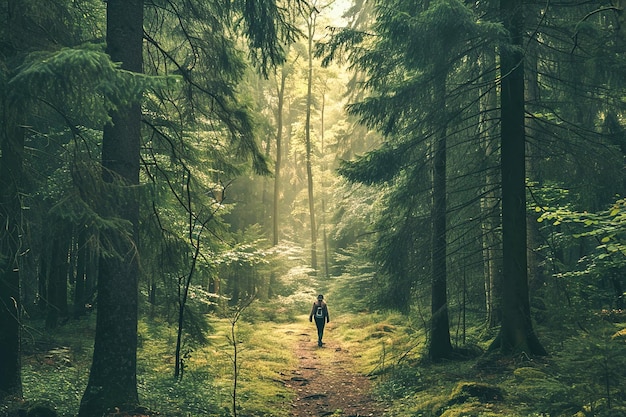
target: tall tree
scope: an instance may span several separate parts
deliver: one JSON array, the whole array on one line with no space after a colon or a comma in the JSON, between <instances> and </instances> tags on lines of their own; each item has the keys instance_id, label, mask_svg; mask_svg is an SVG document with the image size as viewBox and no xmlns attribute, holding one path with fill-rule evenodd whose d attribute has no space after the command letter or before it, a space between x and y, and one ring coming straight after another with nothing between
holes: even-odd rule
<instances>
[{"instance_id":1,"label":"tall tree","mask_svg":"<svg viewBox=\"0 0 626 417\"><path fill-rule=\"evenodd\" d=\"M0 380L7 381L15 388L19 379L19 337L18 312L22 310L20 303L18 274L24 265L24 254L31 253L33 246L26 248L26 241L33 245L34 239L20 229L21 223L32 219L22 208L22 199L34 199L26 188L35 182L32 175L26 175L22 168L23 161L30 162L26 150L38 147L37 139L51 131L67 133L67 128L78 115L82 115L81 126L88 126L95 117L102 121L105 105L99 94L100 88L109 81L113 66L96 45L71 48L94 36L91 18L99 14L99 3L82 2L80 6L63 0L55 0L47 3L46 13L40 13L40 4L36 2L9 0L0 9L1 28L0 55L1 108L2 116L0 139L1 152L0 161L1 205L0 213L3 231L0 235L0 270L2 274L0 291L2 300L1 321L0 342L3 350L0 360L3 371ZM44 256L32 256L30 263ZM32 172L40 168L31 163ZM80 128L72 131L79 135ZM39 295L45 297L45 289ZM89 11L83 9L87 3ZM29 147L24 146L27 139ZM25 129L27 125L34 128Z\"/></svg>"},{"instance_id":2,"label":"tall tree","mask_svg":"<svg viewBox=\"0 0 626 417\"><path fill-rule=\"evenodd\" d=\"M0 366L3 370L0 374L0 397L7 395L21 397L22 393L20 350L20 325L21 298L20 291L20 250L22 238L21 189L25 135L24 118L24 109L15 92L11 95L7 81L13 74L2 73L0 77L1 88L0 99L1 122L0 135ZM2 54L9 59L8 66L15 70L27 41L27 26L25 20L27 5L22 1L9 0L2 16Z\"/></svg>"},{"instance_id":3,"label":"tall tree","mask_svg":"<svg viewBox=\"0 0 626 417\"><path fill-rule=\"evenodd\" d=\"M21 397L22 393L20 357L20 314L21 308L19 263L22 230L20 188L21 184L25 133L23 123L20 123L22 111L18 103L14 102L4 93L2 93L2 127L0 133L0 272L0 361L2 369L0 376L0 396L9 395ZM9 1L10 16L14 19L18 15L17 1Z\"/></svg>"},{"instance_id":4,"label":"tall tree","mask_svg":"<svg viewBox=\"0 0 626 417\"><path fill-rule=\"evenodd\" d=\"M505 353L524 352L535 355L545 355L546 351L540 343L533 329L531 317L527 271L527 256L526 247L527 231L526 226L525 117L523 34L523 13L521 0L500 0L500 9L505 27L510 33L510 45L500 49L500 65L501 89L500 95L501 113L501 156L502 202L503 268L504 281L502 291L502 323L499 334L492 344L492 348L498 348Z\"/></svg>"},{"instance_id":5,"label":"tall tree","mask_svg":"<svg viewBox=\"0 0 626 417\"><path fill-rule=\"evenodd\" d=\"M236 184L226 192L226 184L246 172L251 159L254 174L268 174L269 170L258 144L261 123L255 123L249 104L241 100L248 64L240 50L240 34L246 36L251 57L263 76L267 76L270 66L283 62L283 47L292 36L284 15L285 11L274 2L243 1L230 3L228 8L222 9L212 2L176 1L146 9L146 73L158 75L175 75L180 77L182 88L173 92L169 89L156 91L147 98L145 120L149 132L143 157L152 161L144 170L156 189L162 190L152 203L149 227L141 229L154 236L163 234L165 245L157 247L144 242L145 250L155 249L166 253L173 262L155 261L154 266L167 278L178 288L179 296L177 356L175 374L182 376L182 362L178 356L190 336L195 337L191 322L192 304L187 302L187 293L201 274L209 275L216 263L205 252L219 253L234 236L227 231L223 219L230 221L230 230L236 230L246 220L233 216L228 218L223 208L235 193ZM221 281L213 276L211 290L217 293L231 289L234 302L238 299L237 292L246 293L240 277L225 280ZM171 200L178 202L177 213L187 219L187 236L180 236L180 219L161 207L165 192ZM262 218L256 204L253 215L247 218ZM257 101L263 94L254 87ZM186 278L179 275L179 270L187 270ZM197 233L205 226L211 233ZM143 254L143 258L155 256L156 252ZM268 138L265 148L269 149L271 142ZM254 197L253 191L244 198Z\"/></svg>"},{"instance_id":6,"label":"tall tree","mask_svg":"<svg viewBox=\"0 0 626 417\"><path fill-rule=\"evenodd\" d=\"M277 245L280 239L279 232L279 209L282 180L281 175L283 151L283 121L284 111L285 89L286 80L288 73L287 68L283 65L280 71L280 75L278 78L277 95L278 101L276 111L276 153L274 175L273 215L272 216L272 241L273 245Z\"/></svg>"},{"instance_id":7,"label":"tall tree","mask_svg":"<svg viewBox=\"0 0 626 417\"><path fill-rule=\"evenodd\" d=\"M54 232L49 249L51 253L50 254L47 280L46 301L47 310L46 315L46 327L50 329L55 328L58 324L59 320L66 317L68 312L68 305L67 301L69 265L68 254L71 237L71 228L63 219L58 219L53 228Z\"/></svg>"},{"instance_id":8,"label":"tall tree","mask_svg":"<svg viewBox=\"0 0 626 417\"><path fill-rule=\"evenodd\" d=\"M307 183L310 230L311 260L311 267L317 270L317 229L315 209L315 200L312 163L311 115L313 103L313 46L314 38L316 30L316 22L319 11L314 3L302 9L303 15L306 21L307 31L307 47L308 56L307 81L305 129L305 156Z\"/></svg>"},{"instance_id":9,"label":"tall tree","mask_svg":"<svg viewBox=\"0 0 626 417\"><path fill-rule=\"evenodd\" d=\"M479 55L478 68L481 78L479 92L479 118L478 122L480 147L485 167L482 181L483 187L480 191L481 240L486 318L487 325L491 328L500 325L500 310L499 305L502 274L500 197L499 192L499 127L497 123L498 101L496 62L496 52L495 45L486 49ZM497 5L489 2L483 5L485 15L493 16L497 11Z\"/></svg>"},{"instance_id":10,"label":"tall tree","mask_svg":"<svg viewBox=\"0 0 626 417\"><path fill-rule=\"evenodd\" d=\"M468 191L459 192L461 175L452 176L447 168L448 149L464 149L468 137L473 137L472 119L477 118L473 103L477 94L476 83L463 81L476 77L473 66L462 62L477 53L497 35L498 27L480 22L471 9L461 2L452 0L420 2L398 0L377 3L375 24L371 31L362 32L346 30L327 45L331 54L345 47L356 68L367 74L364 84L371 96L348 107L370 126L378 128L387 139L384 145L341 170L350 180L385 184L391 189L388 213L403 211L393 221L381 222L380 235L389 234L375 250L387 258L383 263L391 273L389 283L399 287L393 302L401 301L404 311L412 304L411 294L423 270L431 276L430 296L431 307L429 355L435 360L450 356L452 349L450 340L447 292L448 268L452 262L448 254L449 214L451 210L448 203L450 181L456 180L456 195L468 195ZM475 199L475 195L456 203L457 207L470 204L467 200ZM429 232L431 238L429 244L420 237Z\"/></svg>"},{"instance_id":11,"label":"tall tree","mask_svg":"<svg viewBox=\"0 0 626 417\"><path fill-rule=\"evenodd\" d=\"M431 259L432 286L431 307L431 317L429 355L432 359L437 360L449 357L452 351L452 346L450 340L447 292L447 179L446 171L447 161L447 133L446 124L447 116L443 116L441 126L436 127L433 140L432 171L432 200ZM433 101L440 110L445 113L446 105L446 79L447 71L445 67L446 60L442 59L435 65L438 76L434 79Z\"/></svg>"},{"instance_id":12,"label":"tall tree","mask_svg":"<svg viewBox=\"0 0 626 417\"><path fill-rule=\"evenodd\" d=\"M116 407L129 410L138 404L136 372L138 288L139 269L137 247L138 238L139 198L137 191L139 179L141 121L141 107L136 99L133 103L120 104L117 110L111 113L111 122L104 127L102 149L102 175L104 182L110 184L111 189L103 217L124 219L127 223L127 232L108 237L112 245L112 252L101 258L97 292L97 305L98 309L93 357L88 383L81 401L79 416L86 417L102 415ZM109 0L107 4L107 51L113 61L121 63L121 68L132 73L142 73L143 23L143 0Z\"/></svg>"}]
</instances>

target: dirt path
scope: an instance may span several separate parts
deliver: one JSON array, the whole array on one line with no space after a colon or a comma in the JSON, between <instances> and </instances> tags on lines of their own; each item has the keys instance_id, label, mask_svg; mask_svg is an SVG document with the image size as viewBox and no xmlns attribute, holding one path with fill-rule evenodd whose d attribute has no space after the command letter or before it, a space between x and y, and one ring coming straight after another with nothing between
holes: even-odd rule
<instances>
[{"instance_id":1,"label":"dirt path","mask_svg":"<svg viewBox=\"0 0 626 417\"><path fill-rule=\"evenodd\" d=\"M341 417L363 417L367 416L378 417L383 416L384 407L370 396L371 383L366 376L354 373L350 353L328 337L328 342L321 348L317 346L317 340L314 328L310 333L300 334L296 349L296 354L299 360L299 366L288 378L285 384L296 392L296 397L292 403L292 409L291 416L296 417L322 417L326 416Z\"/></svg>"}]
</instances>

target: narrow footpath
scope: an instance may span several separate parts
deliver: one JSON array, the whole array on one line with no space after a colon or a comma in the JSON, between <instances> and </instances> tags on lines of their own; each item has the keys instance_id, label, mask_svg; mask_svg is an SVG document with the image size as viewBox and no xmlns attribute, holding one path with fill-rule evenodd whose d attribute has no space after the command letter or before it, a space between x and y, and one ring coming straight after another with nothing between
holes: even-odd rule
<instances>
[{"instance_id":1,"label":"narrow footpath","mask_svg":"<svg viewBox=\"0 0 626 417\"><path fill-rule=\"evenodd\" d=\"M299 360L298 368L287 376L286 386L295 391L296 397L291 404L292 408L291 417L323 417L327 416L340 417L382 417L384 412L384 406L370 396L371 382L366 376L356 373L353 368L350 352L344 349L329 336L328 341L321 348L317 346L317 339L314 328L310 333L300 333L296 349L296 354Z\"/></svg>"}]
</instances>

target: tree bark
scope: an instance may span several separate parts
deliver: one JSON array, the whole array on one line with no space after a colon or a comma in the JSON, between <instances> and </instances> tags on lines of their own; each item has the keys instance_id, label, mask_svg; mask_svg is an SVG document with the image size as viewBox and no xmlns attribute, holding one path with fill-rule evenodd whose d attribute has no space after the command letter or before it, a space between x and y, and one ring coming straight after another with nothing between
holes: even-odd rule
<instances>
[{"instance_id":1,"label":"tree bark","mask_svg":"<svg viewBox=\"0 0 626 417\"><path fill-rule=\"evenodd\" d=\"M500 224L500 197L497 190L499 180L497 171L495 167L485 173L483 194L480 203L481 217L483 260L486 318L486 322L490 329L501 324L501 309L499 303L501 298L502 266ZM487 165L491 168L491 161L495 161L497 150L496 124L492 120L492 115L497 107L497 95L494 77L489 70L496 66L495 50L490 50L485 53L481 61L481 69L486 75L483 80L484 89L480 92L480 118L481 146Z\"/></svg>"},{"instance_id":2,"label":"tree bark","mask_svg":"<svg viewBox=\"0 0 626 417\"><path fill-rule=\"evenodd\" d=\"M87 244L87 240L86 238L87 232L84 228L78 232L78 239L76 251L77 251L76 270L74 288L73 311L73 317L77 319L85 314L86 294L86 279L88 258L89 250Z\"/></svg>"},{"instance_id":3,"label":"tree bark","mask_svg":"<svg viewBox=\"0 0 626 417\"><path fill-rule=\"evenodd\" d=\"M22 170L24 143L24 131L19 122L19 112L14 105L7 105L6 99L3 105L3 120L2 135L0 139L1 148L0 169L0 352L0 394L22 397L20 346L20 265L19 261L22 231L21 226L20 180L22 176Z\"/></svg>"},{"instance_id":4,"label":"tree bark","mask_svg":"<svg viewBox=\"0 0 626 417\"><path fill-rule=\"evenodd\" d=\"M433 189L432 194L433 198L432 215L433 222L432 235L432 263L431 330L429 350L429 357L435 361L449 357L452 352L449 330L449 319L447 297L447 224L447 189L446 166L447 154L446 131L445 126L440 128L440 133L435 136L433 158ZM436 79L435 92L435 101L438 105L442 112L445 108L445 74Z\"/></svg>"},{"instance_id":5,"label":"tree bark","mask_svg":"<svg viewBox=\"0 0 626 417\"><path fill-rule=\"evenodd\" d=\"M66 317L68 312L68 301L67 297L68 275L69 267L68 260L69 242L72 238L69 235L71 229L59 219L57 225L53 230L55 230L52 241L49 275L47 281L46 328L50 329L57 328L60 317Z\"/></svg>"},{"instance_id":6,"label":"tree bark","mask_svg":"<svg viewBox=\"0 0 626 417\"><path fill-rule=\"evenodd\" d=\"M524 72L523 55L521 51L523 31L523 17L520 0L500 0L500 8L505 26L509 31L512 43L516 48L503 48L500 56L501 72L501 152L502 200L503 266L502 322L500 333L490 347L498 348L505 354L524 352L530 355L546 355L545 350L534 333L531 319L528 282L526 242L527 238L526 217L525 164L525 123Z\"/></svg>"},{"instance_id":7,"label":"tree bark","mask_svg":"<svg viewBox=\"0 0 626 417\"><path fill-rule=\"evenodd\" d=\"M141 109L139 103L133 103L112 113L112 123L104 127L102 152L103 180L121 191L112 193L110 200L114 200L114 195L119 194L119 201L109 201L105 208L105 216L126 219L131 226L130 236L120 235L108 236L118 256L101 257L97 289L97 317L93 359L88 384L82 399L79 411L79 417L99 416L116 407L130 409L138 404L136 373L138 287L138 256L136 252L138 236L139 201L136 193L139 177ZM121 62L123 69L137 73L142 71L143 0L108 0L107 5L107 50L113 61Z\"/></svg>"},{"instance_id":8,"label":"tree bark","mask_svg":"<svg viewBox=\"0 0 626 417\"><path fill-rule=\"evenodd\" d=\"M280 83L278 90L278 102L276 114L277 125L276 146L276 155L274 179L273 216L273 244L274 246L278 245L280 237L279 232L279 208L281 188L281 178L282 156L283 117L285 88L287 73L286 69L283 67L281 72Z\"/></svg>"},{"instance_id":9,"label":"tree bark","mask_svg":"<svg viewBox=\"0 0 626 417\"><path fill-rule=\"evenodd\" d=\"M1 114L0 133L0 371L0 394L18 397L22 396L20 345L21 338L20 325L20 313L21 307L19 258L21 250L22 235L20 190L23 167L23 158L25 135L23 119L24 113L17 102L11 102L7 96L6 84L4 84L0 92L2 103L0 107ZM23 47L27 38L23 21L23 2L16 0L8 0L7 5L7 17L6 26L3 32L6 36L7 50L2 51L6 58L14 59Z\"/></svg>"},{"instance_id":10,"label":"tree bark","mask_svg":"<svg viewBox=\"0 0 626 417\"><path fill-rule=\"evenodd\" d=\"M308 191L311 249L311 266L315 271L317 268L317 230L315 213L314 190L311 155L312 157L311 130L312 89L313 79L313 37L315 32L316 10L312 7L307 21L308 29L308 65L307 88L306 111L305 131L306 153L306 166Z\"/></svg>"}]
</instances>

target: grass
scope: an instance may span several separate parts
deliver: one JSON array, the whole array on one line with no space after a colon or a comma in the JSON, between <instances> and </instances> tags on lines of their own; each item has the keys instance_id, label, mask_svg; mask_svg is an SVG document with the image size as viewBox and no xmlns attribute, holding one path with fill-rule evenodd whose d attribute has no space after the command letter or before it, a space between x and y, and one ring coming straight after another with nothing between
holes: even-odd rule
<instances>
[{"instance_id":1,"label":"grass","mask_svg":"<svg viewBox=\"0 0 626 417\"><path fill-rule=\"evenodd\" d=\"M336 341L352 355L355 370L371 376L378 396L389 403L388 415L396 417L434 417L551 416L555 417L626 416L626 387L621 377L626 361L624 353L624 323L605 326L594 333L566 333L542 337L553 356L541 359L521 357L507 358L496 355L481 355L464 361L430 362L423 355L427 339L420 323L413 323L410 318L393 313L358 314L343 312L331 310L332 320L325 337ZM206 345L185 345L185 373L181 382L173 379L175 330L163 321L142 320L139 327L138 388L142 404L166 417L232 416L233 345L229 338L232 322L226 317L210 316L211 330ZM239 373L238 380L237 411L239 416L288 417L293 394L284 385L283 380L298 363L293 351L300 335L310 324L307 320L306 303L301 304L275 317L276 321L264 321L263 309L267 309L267 304L251 307L236 325ZM48 333L34 323L26 335L23 369L24 391L31 404L41 404L55 408L61 417L74 417L87 381L94 322L91 317L77 322L73 321ZM479 349L488 346L491 336L481 328L468 329L467 336ZM609 409L605 380L607 375L611 376Z\"/></svg>"},{"instance_id":2,"label":"grass","mask_svg":"<svg viewBox=\"0 0 626 417\"><path fill-rule=\"evenodd\" d=\"M71 416L76 413L83 393L87 383L88 371L88 365L91 360L94 320L87 319L70 323L55 330L53 335L43 328L43 323L35 322L25 329L23 339L22 379L23 383L24 397L30 400L28 405L43 405L57 410L60 416Z\"/></svg>"},{"instance_id":3,"label":"grass","mask_svg":"<svg viewBox=\"0 0 626 417\"><path fill-rule=\"evenodd\" d=\"M280 417L288 415L288 404L292 395L283 385L282 376L292 367L296 366L296 360L291 353L296 336L289 331L290 325L270 322L253 324L242 321L237 324L236 329L239 346L238 361L239 372L237 401L239 415L272 416ZM216 378L215 383L219 390L225 394L221 399L221 403L224 408L232 408L233 364L233 346L227 337L231 324L228 320L222 320L216 325L217 332L212 338L215 343L212 350L204 353L210 358Z\"/></svg>"},{"instance_id":4,"label":"grass","mask_svg":"<svg viewBox=\"0 0 626 417\"><path fill-rule=\"evenodd\" d=\"M406 317L392 313L347 314L339 318L334 334L355 356L355 362L361 372L369 373L374 379L378 396L390 404L388 414L395 417L481 417L504 416L514 417L545 416L557 417L626 416L626 388L622 378L613 373L624 369L624 337L621 332L625 325L596 324L598 334L561 333L544 339L552 355L546 358L510 357L484 353L462 360L452 360L434 364L424 356L426 337L419 325L415 325ZM479 327L468 329L467 337L475 351L485 350L490 345L492 334ZM611 385L612 406L608 408L603 375L613 375ZM603 326L609 331L600 331Z\"/></svg>"},{"instance_id":5,"label":"grass","mask_svg":"<svg viewBox=\"0 0 626 417\"><path fill-rule=\"evenodd\" d=\"M186 346L185 371L181 382L173 379L174 363L175 329L164 322L142 320L139 325L138 376L138 390L142 405L165 417L228 416L232 415L233 347L227 336L230 332L231 322L226 318L212 318L213 331L206 346ZM26 344L26 353L23 368L24 396L29 399L29 405L42 404L56 410L59 416L68 417L76 415L87 381L92 349L90 342L94 324L91 319L69 323L48 334L45 330L32 328L30 342ZM239 354L238 415L287 417L292 393L284 387L281 376L297 363L291 352L297 336L295 324L281 324L270 322L253 324L242 320L236 326Z\"/></svg>"},{"instance_id":6,"label":"grass","mask_svg":"<svg viewBox=\"0 0 626 417\"><path fill-rule=\"evenodd\" d=\"M358 360L355 362L359 372L371 375L382 374L391 367L395 367L399 363L412 361L420 358L421 348L424 344L425 336L421 330L415 330L407 319L396 313L374 313L370 314L360 313L358 314L345 314L337 318L334 322L334 333L341 341L345 348L351 351Z\"/></svg>"}]
</instances>

